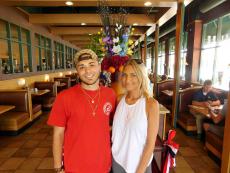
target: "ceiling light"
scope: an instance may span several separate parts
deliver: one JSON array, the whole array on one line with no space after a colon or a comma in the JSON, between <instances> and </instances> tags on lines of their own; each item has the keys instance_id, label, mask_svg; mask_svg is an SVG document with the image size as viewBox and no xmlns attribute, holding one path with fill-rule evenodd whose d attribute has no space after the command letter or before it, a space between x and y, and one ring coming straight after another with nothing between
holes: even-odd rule
<instances>
[{"instance_id":1,"label":"ceiling light","mask_svg":"<svg viewBox=\"0 0 230 173\"><path fill-rule=\"evenodd\" d=\"M72 6L73 4L73 2L71 1L67 1L64 3L68 6Z\"/></svg>"},{"instance_id":2,"label":"ceiling light","mask_svg":"<svg viewBox=\"0 0 230 173\"><path fill-rule=\"evenodd\" d=\"M145 2L144 5L147 6L151 6L152 4L152 3L148 1L149 2Z\"/></svg>"},{"instance_id":3,"label":"ceiling light","mask_svg":"<svg viewBox=\"0 0 230 173\"><path fill-rule=\"evenodd\" d=\"M133 26L137 26L139 24L137 23L133 23Z\"/></svg>"},{"instance_id":4,"label":"ceiling light","mask_svg":"<svg viewBox=\"0 0 230 173\"><path fill-rule=\"evenodd\" d=\"M93 35L91 34L90 32L89 36Z\"/></svg>"},{"instance_id":5,"label":"ceiling light","mask_svg":"<svg viewBox=\"0 0 230 173\"><path fill-rule=\"evenodd\" d=\"M82 26L86 25L86 23L81 23Z\"/></svg>"}]
</instances>

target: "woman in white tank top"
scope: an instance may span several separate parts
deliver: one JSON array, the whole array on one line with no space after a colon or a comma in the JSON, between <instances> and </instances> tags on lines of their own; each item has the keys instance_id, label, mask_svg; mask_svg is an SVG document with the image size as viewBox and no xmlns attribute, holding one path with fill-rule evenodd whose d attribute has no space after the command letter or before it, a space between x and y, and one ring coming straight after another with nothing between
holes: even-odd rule
<instances>
[{"instance_id":1,"label":"woman in white tank top","mask_svg":"<svg viewBox=\"0 0 230 173\"><path fill-rule=\"evenodd\" d=\"M147 173L151 172L151 163L153 156L153 151L155 146L155 142L158 130L159 122L159 107L158 102L149 96L148 91L148 78L146 69L144 65L136 60L132 59L133 60L128 61L124 67L123 72L121 79L122 85L126 89L126 94L120 97L119 101L114 118L112 132L112 147L113 163L112 165L113 173Z\"/></svg>"}]
</instances>

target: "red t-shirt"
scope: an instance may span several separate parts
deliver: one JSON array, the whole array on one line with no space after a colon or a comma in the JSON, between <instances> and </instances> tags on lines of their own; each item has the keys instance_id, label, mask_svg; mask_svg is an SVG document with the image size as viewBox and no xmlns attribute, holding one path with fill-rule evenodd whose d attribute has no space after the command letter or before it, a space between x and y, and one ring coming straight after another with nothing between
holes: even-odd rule
<instances>
[{"instance_id":1,"label":"red t-shirt","mask_svg":"<svg viewBox=\"0 0 230 173\"><path fill-rule=\"evenodd\" d=\"M100 87L100 99L98 107L94 117L92 113L92 109L89 104L89 96L93 98L97 93L99 91L94 91L84 90L84 93L80 85L77 85L69 89L65 90L58 95L56 99L52 109L47 123L54 126L65 127L64 144L64 161L65 171L68 173L108 173L110 169L111 165L110 133L109 122L109 117L112 111L114 112L116 96L113 90L109 88L105 87ZM96 105L98 101L99 93L95 100ZM88 97L86 93L89 95Z\"/></svg>"}]
</instances>

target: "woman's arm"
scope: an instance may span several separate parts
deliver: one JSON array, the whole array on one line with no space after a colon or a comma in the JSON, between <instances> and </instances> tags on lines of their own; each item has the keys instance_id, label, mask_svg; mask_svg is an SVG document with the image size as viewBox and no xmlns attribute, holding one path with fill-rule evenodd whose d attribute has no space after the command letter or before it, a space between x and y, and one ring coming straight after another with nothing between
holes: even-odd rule
<instances>
[{"instance_id":1,"label":"woman's arm","mask_svg":"<svg viewBox=\"0 0 230 173\"><path fill-rule=\"evenodd\" d=\"M153 153L154 149L159 126L159 106L158 102L154 99L153 100L152 98L147 100L147 105L146 103L147 109L147 117L148 121L147 138L146 143L140 160L139 164L137 168L136 173L143 173L146 171L147 165Z\"/></svg>"}]
</instances>

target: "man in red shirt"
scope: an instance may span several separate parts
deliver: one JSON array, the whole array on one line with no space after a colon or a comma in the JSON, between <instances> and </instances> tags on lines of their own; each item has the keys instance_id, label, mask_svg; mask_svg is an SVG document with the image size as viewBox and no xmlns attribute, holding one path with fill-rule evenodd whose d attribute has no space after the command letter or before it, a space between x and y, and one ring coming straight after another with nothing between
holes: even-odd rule
<instances>
[{"instance_id":1,"label":"man in red shirt","mask_svg":"<svg viewBox=\"0 0 230 173\"><path fill-rule=\"evenodd\" d=\"M116 98L113 90L105 87L99 86L99 77L101 69L97 55L91 50L85 49L80 51L76 54L74 59L76 67L81 83L69 89L65 90L58 95L52 109L48 120L48 124L54 126L53 142L54 170L58 173L106 173L110 172L111 162L110 135L109 122L109 116L114 111Z\"/></svg>"}]
</instances>

